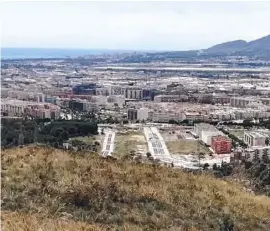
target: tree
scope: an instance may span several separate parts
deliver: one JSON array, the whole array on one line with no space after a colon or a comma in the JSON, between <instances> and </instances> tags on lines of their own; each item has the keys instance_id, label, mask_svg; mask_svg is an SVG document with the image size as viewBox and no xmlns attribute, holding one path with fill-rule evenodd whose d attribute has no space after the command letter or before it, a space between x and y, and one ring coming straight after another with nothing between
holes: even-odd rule
<instances>
[{"instance_id":1,"label":"tree","mask_svg":"<svg viewBox=\"0 0 270 231\"><path fill-rule=\"evenodd\" d=\"M148 159L152 156L150 152L147 152L146 154Z\"/></svg>"},{"instance_id":2,"label":"tree","mask_svg":"<svg viewBox=\"0 0 270 231\"><path fill-rule=\"evenodd\" d=\"M177 121L173 120L175 119L171 119L167 122L170 124L177 124Z\"/></svg>"},{"instance_id":3,"label":"tree","mask_svg":"<svg viewBox=\"0 0 270 231\"><path fill-rule=\"evenodd\" d=\"M200 164L200 159L201 161L202 157L203 159L205 154L201 152L198 154L199 162L199 166Z\"/></svg>"},{"instance_id":4,"label":"tree","mask_svg":"<svg viewBox=\"0 0 270 231\"><path fill-rule=\"evenodd\" d=\"M70 139L69 138L69 133L67 131L63 131L60 135L61 139L66 140Z\"/></svg>"},{"instance_id":5,"label":"tree","mask_svg":"<svg viewBox=\"0 0 270 231\"><path fill-rule=\"evenodd\" d=\"M253 124L250 119L246 119L244 120L243 121L243 126L246 127L251 127Z\"/></svg>"},{"instance_id":6,"label":"tree","mask_svg":"<svg viewBox=\"0 0 270 231\"><path fill-rule=\"evenodd\" d=\"M204 171L205 170L209 170L208 169L210 165L207 163L206 162L203 166Z\"/></svg>"},{"instance_id":7,"label":"tree","mask_svg":"<svg viewBox=\"0 0 270 231\"><path fill-rule=\"evenodd\" d=\"M218 167L216 163L214 163L213 166L212 166L214 171L217 171L218 169Z\"/></svg>"}]
</instances>

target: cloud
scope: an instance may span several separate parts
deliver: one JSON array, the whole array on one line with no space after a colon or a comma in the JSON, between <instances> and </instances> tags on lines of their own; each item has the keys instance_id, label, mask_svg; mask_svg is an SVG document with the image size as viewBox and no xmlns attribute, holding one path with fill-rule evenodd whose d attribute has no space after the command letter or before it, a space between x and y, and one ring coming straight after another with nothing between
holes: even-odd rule
<instances>
[{"instance_id":1,"label":"cloud","mask_svg":"<svg viewBox=\"0 0 270 231\"><path fill-rule=\"evenodd\" d=\"M134 49L180 50L205 48L221 42L237 39L252 40L270 33L270 2L264 2L106 2L4 2L1 7L2 33L2 46L9 47L44 47L89 48Z\"/></svg>"}]
</instances>

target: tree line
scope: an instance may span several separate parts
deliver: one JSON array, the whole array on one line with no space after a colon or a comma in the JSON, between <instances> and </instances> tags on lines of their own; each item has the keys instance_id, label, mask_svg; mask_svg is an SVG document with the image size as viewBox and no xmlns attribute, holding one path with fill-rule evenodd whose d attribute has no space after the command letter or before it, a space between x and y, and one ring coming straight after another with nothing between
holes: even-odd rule
<instances>
[{"instance_id":1,"label":"tree line","mask_svg":"<svg viewBox=\"0 0 270 231\"><path fill-rule=\"evenodd\" d=\"M43 143L51 145L56 146L62 145L62 143L70 138L80 136L88 136L98 134L98 127L96 122L92 121L63 120L51 121L47 119L43 120L30 120L24 119L18 120L6 119L2 119L1 124L1 144L4 148L33 143Z\"/></svg>"}]
</instances>

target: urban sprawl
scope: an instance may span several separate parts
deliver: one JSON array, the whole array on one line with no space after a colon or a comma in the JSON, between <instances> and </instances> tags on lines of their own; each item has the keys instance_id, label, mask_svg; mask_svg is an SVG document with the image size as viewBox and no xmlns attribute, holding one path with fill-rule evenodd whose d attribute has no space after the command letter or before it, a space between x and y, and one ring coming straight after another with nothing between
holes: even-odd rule
<instances>
[{"instance_id":1,"label":"urban sprawl","mask_svg":"<svg viewBox=\"0 0 270 231\"><path fill-rule=\"evenodd\" d=\"M198 169L207 164L210 167L237 159L249 159L270 157L269 139L270 135L269 127L261 126L262 122L270 119L270 63L264 63L263 67L253 64L261 62L238 57L232 57L224 64L223 60L199 60L195 63L182 62L176 63L165 62L141 63L119 63L119 55L107 55L74 59L30 60L3 60L1 72L1 117L12 120L26 119L73 120L85 120L85 118L97 118L101 121L98 125L98 139L101 144L100 155L105 156L118 156L130 149L133 154L134 158L151 158L162 164L189 169ZM66 148L70 148L73 139L69 138L62 145Z\"/></svg>"}]
</instances>

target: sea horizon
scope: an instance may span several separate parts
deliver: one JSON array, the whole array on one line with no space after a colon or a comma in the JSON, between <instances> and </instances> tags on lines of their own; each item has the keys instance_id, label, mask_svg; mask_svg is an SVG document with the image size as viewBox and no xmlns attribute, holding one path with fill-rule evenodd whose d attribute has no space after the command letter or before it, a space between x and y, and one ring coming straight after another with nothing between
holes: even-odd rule
<instances>
[{"instance_id":1,"label":"sea horizon","mask_svg":"<svg viewBox=\"0 0 270 231\"><path fill-rule=\"evenodd\" d=\"M82 56L92 55L121 53L130 52L137 52L134 50L127 50L105 49L94 49L72 48L24 48L8 47L5 47L1 48L1 59L3 60L18 59L40 59L45 58L43 59L49 58L47 59L62 58L74 58Z\"/></svg>"}]
</instances>

